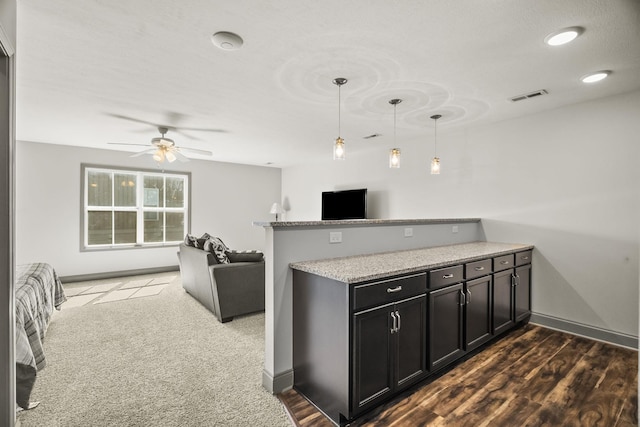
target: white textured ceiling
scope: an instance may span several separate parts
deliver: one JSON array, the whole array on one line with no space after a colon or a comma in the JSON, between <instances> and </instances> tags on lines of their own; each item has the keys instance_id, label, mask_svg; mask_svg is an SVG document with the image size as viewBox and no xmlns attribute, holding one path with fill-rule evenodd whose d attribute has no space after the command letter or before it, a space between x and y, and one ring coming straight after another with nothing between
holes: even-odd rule
<instances>
[{"instance_id":1,"label":"white textured ceiling","mask_svg":"<svg viewBox=\"0 0 640 427\"><path fill-rule=\"evenodd\" d=\"M343 76L350 81L342 87L342 135L351 151L375 143L386 151L393 142L393 107L387 102L394 97L404 99L397 107L397 134L409 139L433 135L432 114L441 114L438 131L474 126L640 89L640 0L276 0L272 1L152 0L19 0L17 54L17 140L122 150L129 148L107 144L111 142L149 143L158 134L154 124L176 127L181 133L168 132L177 145L213 151L213 157L195 155L190 157L220 161L283 167L308 158L331 155L331 143L337 137L338 91L332 80ZM583 26L584 34L569 45L552 48L542 42L547 34L567 26ZM211 44L212 33L229 30L243 36L244 46L238 51L222 51ZM604 69L614 71L606 81L589 85L580 82L581 75ZM514 103L508 98L545 88L549 95ZM362 137L377 133L383 136L370 140Z\"/></svg>"}]
</instances>

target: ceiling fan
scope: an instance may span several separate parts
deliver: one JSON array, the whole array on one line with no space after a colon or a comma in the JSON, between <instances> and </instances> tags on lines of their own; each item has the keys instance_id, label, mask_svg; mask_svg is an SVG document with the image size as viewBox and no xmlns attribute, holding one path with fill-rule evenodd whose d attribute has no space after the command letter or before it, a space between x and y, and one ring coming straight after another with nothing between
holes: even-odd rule
<instances>
[{"instance_id":1,"label":"ceiling fan","mask_svg":"<svg viewBox=\"0 0 640 427\"><path fill-rule=\"evenodd\" d=\"M182 147L176 146L173 140L165 136L169 129L167 126L158 126L158 130L162 136L152 138L151 143L153 147L143 151L134 154L129 157L137 157L146 154L152 154L154 160L159 163L163 163L165 160L171 163L177 159L183 162L190 161L187 157L182 154L182 151L211 156L213 153L210 151L192 148ZM148 147L148 144L122 143L108 143L114 145L118 145L141 146Z\"/></svg>"}]
</instances>

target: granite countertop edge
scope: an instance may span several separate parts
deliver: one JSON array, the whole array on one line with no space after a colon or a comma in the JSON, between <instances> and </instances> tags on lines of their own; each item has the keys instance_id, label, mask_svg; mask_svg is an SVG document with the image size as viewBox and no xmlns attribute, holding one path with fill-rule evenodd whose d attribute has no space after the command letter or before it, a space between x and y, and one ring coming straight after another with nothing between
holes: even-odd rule
<instances>
[{"instance_id":1,"label":"granite countertop edge","mask_svg":"<svg viewBox=\"0 0 640 427\"><path fill-rule=\"evenodd\" d=\"M348 284L364 282L396 276L426 271L442 267L477 261L493 257L534 249L533 245L527 244L492 242L475 242L469 243L404 250L308 261L295 262L290 264L290 268L309 273ZM402 257L409 259L406 265L396 268L384 267L384 263L379 262L391 257ZM474 247L486 249L473 254L469 254L461 256L446 256L446 252L458 249L472 250ZM412 262L410 257L420 257L420 261ZM432 254L431 258L425 255Z\"/></svg>"},{"instance_id":2,"label":"granite countertop edge","mask_svg":"<svg viewBox=\"0 0 640 427\"><path fill-rule=\"evenodd\" d=\"M271 222L255 221L251 224L257 226L279 228L304 227L318 227L355 226L388 225L393 225L412 224L416 225L425 224L439 224L462 223L480 222L481 218L436 218L434 219L376 219L354 220L336 220L314 221L275 221Z\"/></svg>"}]
</instances>

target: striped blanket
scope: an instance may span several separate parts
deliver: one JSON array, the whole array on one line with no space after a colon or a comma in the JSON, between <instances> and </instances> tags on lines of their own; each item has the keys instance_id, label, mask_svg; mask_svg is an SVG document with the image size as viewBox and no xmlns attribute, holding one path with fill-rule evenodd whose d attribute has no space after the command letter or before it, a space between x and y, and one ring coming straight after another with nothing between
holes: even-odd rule
<instances>
[{"instance_id":1,"label":"striped blanket","mask_svg":"<svg viewBox=\"0 0 640 427\"><path fill-rule=\"evenodd\" d=\"M15 341L17 393L17 402L22 406L25 390L27 403L35 379L36 371L43 369L46 365L42 344L54 308L59 310L61 305L66 299L62 285L55 271L48 263L33 263L17 266L15 274L16 280L15 292L16 320Z\"/></svg>"}]
</instances>

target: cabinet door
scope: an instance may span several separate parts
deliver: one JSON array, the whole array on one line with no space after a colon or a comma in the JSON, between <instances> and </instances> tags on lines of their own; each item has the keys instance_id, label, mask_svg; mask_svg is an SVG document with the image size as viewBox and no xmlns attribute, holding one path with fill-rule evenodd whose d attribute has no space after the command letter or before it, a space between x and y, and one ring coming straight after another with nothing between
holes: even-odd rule
<instances>
[{"instance_id":1,"label":"cabinet door","mask_svg":"<svg viewBox=\"0 0 640 427\"><path fill-rule=\"evenodd\" d=\"M439 290L429 292L429 351L430 369L434 370L445 365L461 356L464 352L463 333L463 307L465 300L463 292L463 284L459 283Z\"/></svg>"},{"instance_id":2,"label":"cabinet door","mask_svg":"<svg viewBox=\"0 0 640 427\"><path fill-rule=\"evenodd\" d=\"M409 385L422 377L427 373L426 338L426 295L410 299L397 303L396 307L396 311L398 330L395 338L397 342L396 373L396 387L401 388Z\"/></svg>"},{"instance_id":3,"label":"cabinet door","mask_svg":"<svg viewBox=\"0 0 640 427\"><path fill-rule=\"evenodd\" d=\"M492 336L491 321L491 303L492 279L490 275L466 282L465 289L466 300L465 311L465 329L466 351L472 350L485 342Z\"/></svg>"},{"instance_id":4,"label":"cabinet door","mask_svg":"<svg viewBox=\"0 0 640 427\"><path fill-rule=\"evenodd\" d=\"M530 281L531 275L531 265L529 264L516 268L515 293L515 321L519 322L527 319L531 313L530 299L531 291Z\"/></svg>"},{"instance_id":5,"label":"cabinet door","mask_svg":"<svg viewBox=\"0 0 640 427\"><path fill-rule=\"evenodd\" d=\"M392 304L354 314L353 324L354 328L354 356L352 368L354 381L353 388L352 410L355 414L365 407L387 396L393 388L393 346L394 336L391 332L395 325L391 315L395 315L394 305Z\"/></svg>"},{"instance_id":6,"label":"cabinet door","mask_svg":"<svg viewBox=\"0 0 640 427\"><path fill-rule=\"evenodd\" d=\"M493 333L498 334L510 328L514 325L513 309L512 284L513 270L511 269L494 274L493 279Z\"/></svg>"}]
</instances>

